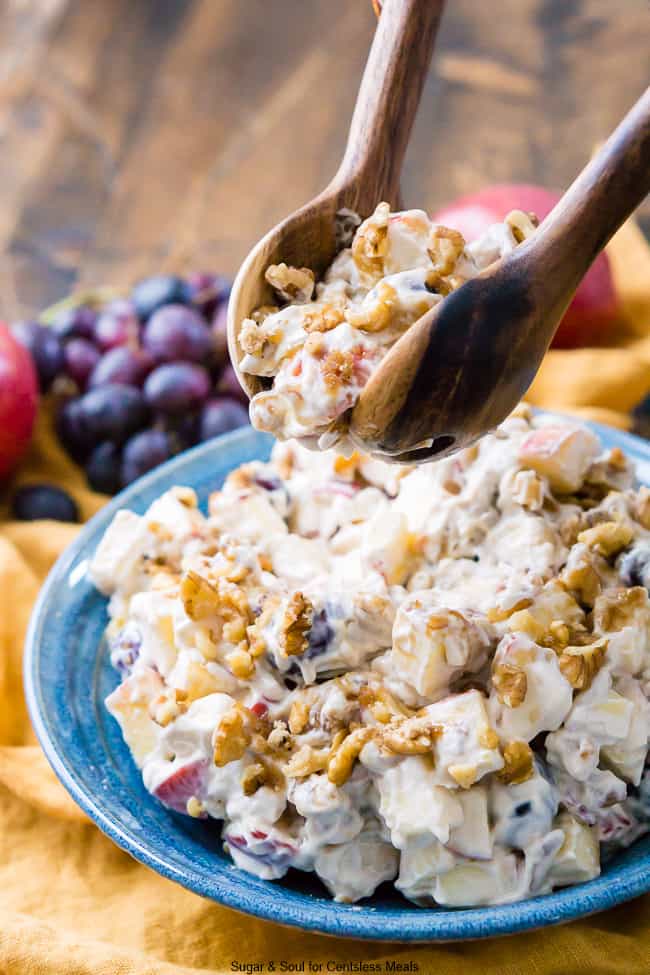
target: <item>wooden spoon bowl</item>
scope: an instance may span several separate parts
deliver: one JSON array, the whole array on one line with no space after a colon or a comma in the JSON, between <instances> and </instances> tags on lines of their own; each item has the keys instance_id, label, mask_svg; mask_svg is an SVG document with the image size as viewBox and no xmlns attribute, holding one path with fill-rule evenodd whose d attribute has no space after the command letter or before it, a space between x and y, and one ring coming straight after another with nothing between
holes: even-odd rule
<instances>
[{"instance_id":1,"label":"wooden spoon bowl","mask_svg":"<svg viewBox=\"0 0 650 975\"><path fill-rule=\"evenodd\" d=\"M372 213L379 202L386 201L395 209L398 205L401 167L430 61L444 0L387 0L383 7L362 80L351 124L346 151L336 176L321 194L277 225L258 242L245 259L236 277L229 302L228 335L230 356L242 387L250 397L265 387L270 381L241 372L240 363L244 355L237 339L242 323L258 307L273 300L272 292L263 275L270 264L284 262L293 266L310 268L320 277L337 253L336 214L346 208L364 218Z\"/></svg>"}]
</instances>

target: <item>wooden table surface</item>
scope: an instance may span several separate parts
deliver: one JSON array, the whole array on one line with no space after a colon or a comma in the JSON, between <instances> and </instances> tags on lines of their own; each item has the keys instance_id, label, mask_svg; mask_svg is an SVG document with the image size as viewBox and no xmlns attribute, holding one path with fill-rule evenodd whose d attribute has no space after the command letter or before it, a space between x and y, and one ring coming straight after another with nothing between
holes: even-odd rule
<instances>
[{"instance_id":1,"label":"wooden table surface","mask_svg":"<svg viewBox=\"0 0 650 975\"><path fill-rule=\"evenodd\" d=\"M0 0L0 318L31 314L82 284L125 283L156 269L191 266L234 273L247 249L268 227L324 186L336 168L374 25L370 0ZM645 87L650 73L650 7L647 0L501 0L497 3L449 0L404 175L405 202L432 208L453 196L495 181L528 181L563 187ZM641 211L650 226L650 207Z\"/></svg>"}]
</instances>

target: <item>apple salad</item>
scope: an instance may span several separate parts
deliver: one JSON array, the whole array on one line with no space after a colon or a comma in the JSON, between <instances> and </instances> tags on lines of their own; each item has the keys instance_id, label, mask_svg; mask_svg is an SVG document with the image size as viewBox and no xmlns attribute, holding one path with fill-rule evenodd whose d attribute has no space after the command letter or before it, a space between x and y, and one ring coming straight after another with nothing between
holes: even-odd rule
<instances>
[{"instance_id":1,"label":"apple salad","mask_svg":"<svg viewBox=\"0 0 650 975\"><path fill-rule=\"evenodd\" d=\"M256 428L273 433L278 439L300 438L309 445L322 449L345 443L349 432L349 415L369 377L390 348L413 323L457 287L512 250L536 229L535 215L514 211L469 245L458 231L432 223L423 209L392 213L385 201L362 223L347 211L342 225L354 234L349 245L342 248L321 281L316 283L313 270L278 264L267 268L266 277L277 303L262 306L243 322L238 339L242 354L240 369L269 385L251 399L250 420Z\"/></svg>"},{"instance_id":2,"label":"apple salad","mask_svg":"<svg viewBox=\"0 0 650 975\"><path fill-rule=\"evenodd\" d=\"M122 681L106 700L151 794L176 813L223 821L223 846L238 866L264 879L279 879L291 868L315 872L337 901L356 902L389 881L415 904L459 906L510 902L595 878L603 857L632 842L650 827L650 771L647 764L650 729L650 491L633 486L633 469L620 449L604 450L590 429L538 415L522 406L482 442L434 465L398 468L356 453L312 452L294 442L276 444L270 462L251 462L232 472L202 514L193 491L179 486L165 493L141 516L124 509L115 516L91 563L92 580L109 599L108 649Z\"/></svg>"}]
</instances>

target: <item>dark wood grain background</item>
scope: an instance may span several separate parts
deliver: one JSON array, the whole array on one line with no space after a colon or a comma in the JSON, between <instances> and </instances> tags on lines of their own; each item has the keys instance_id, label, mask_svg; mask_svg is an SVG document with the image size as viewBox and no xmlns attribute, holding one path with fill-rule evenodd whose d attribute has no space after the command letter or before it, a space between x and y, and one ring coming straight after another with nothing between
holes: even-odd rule
<instances>
[{"instance_id":1,"label":"dark wood grain background","mask_svg":"<svg viewBox=\"0 0 650 975\"><path fill-rule=\"evenodd\" d=\"M370 0L0 0L0 318L33 313L80 285L125 284L154 269L191 266L235 273L239 261L262 232L321 188L333 173L341 154L353 102L374 27ZM453 196L493 181L522 180L563 187L649 82L650 70L650 6L647 0L448 0L437 51L407 160L403 185L406 203L432 208ZM650 226L650 207L641 214Z\"/></svg>"}]
</instances>

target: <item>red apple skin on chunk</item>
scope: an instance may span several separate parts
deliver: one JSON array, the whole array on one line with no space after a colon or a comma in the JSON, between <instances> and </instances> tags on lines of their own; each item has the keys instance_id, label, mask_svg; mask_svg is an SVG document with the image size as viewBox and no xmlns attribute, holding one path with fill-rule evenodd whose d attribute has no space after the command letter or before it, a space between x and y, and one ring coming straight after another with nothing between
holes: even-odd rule
<instances>
[{"instance_id":1,"label":"red apple skin on chunk","mask_svg":"<svg viewBox=\"0 0 650 975\"><path fill-rule=\"evenodd\" d=\"M469 243L478 238L494 223L501 222L512 209L535 213L540 220L544 219L560 199L560 194L540 186L528 184L501 184L487 187L476 193L462 196L432 215L433 221L460 231ZM559 326L552 343L553 348L575 348L604 342L616 327L620 317L620 309L608 256L602 252L593 263L580 285Z\"/></svg>"},{"instance_id":2,"label":"red apple skin on chunk","mask_svg":"<svg viewBox=\"0 0 650 975\"><path fill-rule=\"evenodd\" d=\"M209 765L208 761L204 759L198 759L184 765L176 766L170 776L166 779L154 790L154 794L167 808L180 813L187 813L187 802L194 797L200 800L204 794L206 775Z\"/></svg>"}]
</instances>

